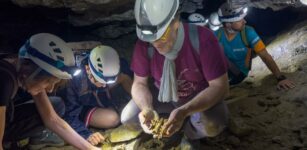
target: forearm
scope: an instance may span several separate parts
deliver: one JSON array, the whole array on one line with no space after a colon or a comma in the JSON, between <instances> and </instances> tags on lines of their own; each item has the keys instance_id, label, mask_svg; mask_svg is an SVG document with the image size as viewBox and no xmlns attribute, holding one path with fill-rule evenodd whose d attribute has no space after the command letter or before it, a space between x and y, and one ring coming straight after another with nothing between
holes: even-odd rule
<instances>
[{"instance_id":1,"label":"forearm","mask_svg":"<svg viewBox=\"0 0 307 150\"><path fill-rule=\"evenodd\" d=\"M228 79L226 75L226 74L222 76L224 83L223 84L215 85L211 85L207 88L202 91L195 96L192 100L178 108L179 109L183 110L185 115L184 117L189 116L194 113L199 112L205 111L209 109L216 104L222 100L226 97L229 91L229 85L227 81Z\"/></svg>"},{"instance_id":2,"label":"forearm","mask_svg":"<svg viewBox=\"0 0 307 150\"><path fill-rule=\"evenodd\" d=\"M266 55L260 55L261 58L264 63L265 63L268 68L273 74L277 79L281 74L281 73L276 63L273 59L271 55L269 53L265 52L264 54Z\"/></svg>"},{"instance_id":3,"label":"forearm","mask_svg":"<svg viewBox=\"0 0 307 150\"><path fill-rule=\"evenodd\" d=\"M5 128L5 119L6 121L5 116L6 108L5 106L1 106L0 109L0 121L1 119L0 126L0 150L3 150L3 144L2 146L4 132Z\"/></svg>"},{"instance_id":4,"label":"forearm","mask_svg":"<svg viewBox=\"0 0 307 150\"><path fill-rule=\"evenodd\" d=\"M79 149L83 149L87 150L91 148L92 145L88 142L70 127L62 118L58 117L55 119L49 119L45 121L44 122L47 128L54 132L67 142L73 146Z\"/></svg>"},{"instance_id":5,"label":"forearm","mask_svg":"<svg viewBox=\"0 0 307 150\"><path fill-rule=\"evenodd\" d=\"M46 127L50 129L50 130L54 132L62 138L73 146L79 149L86 150L91 149L92 145L83 138L72 129L64 120L60 118L54 110L52 106L46 93L42 92L37 95L33 96L33 98L37 107L39 113Z\"/></svg>"},{"instance_id":6,"label":"forearm","mask_svg":"<svg viewBox=\"0 0 307 150\"><path fill-rule=\"evenodd\" d=\"M152 102L152 95L147 85L142 83L138 83L134 82L132 86L132 97L135 102L140 109L142 110L149 109L153 109Z\"/></svg>"},{"instance_id":7,"label":"forearm","mask_svg":"<svg viewBox=\"0 0 307 150\"><path fill-rule=\"evenodd\" d=\"M86 150L91 149L92 145L82 137L69 126L64 120L59 117L53 117L56 119L50 119L44 120L44 124L45 124L47 128L54 132L67 142L75 147L79 149L84 149Z\"/></svg>"},{"instance_id":8,"label":"forearm","mask_svg":"<svg viewBox=\"0 0 307 150\"><path fill-rule=\"evenodd\" d=\"M64 118L63 118L66 123L70 125L71 128L75 131L81 136L85 139L87 139L92 133L86 126L84 122L79 119L79 115L77 115L66 114ZM82 108L81 106L80 109L81 107L80 111L79 111L75 109L70 109L69 112L75 111L73 112L79 112L78 114L82 113L81 112L81 110Z\"/></svg>"}]
</instances>

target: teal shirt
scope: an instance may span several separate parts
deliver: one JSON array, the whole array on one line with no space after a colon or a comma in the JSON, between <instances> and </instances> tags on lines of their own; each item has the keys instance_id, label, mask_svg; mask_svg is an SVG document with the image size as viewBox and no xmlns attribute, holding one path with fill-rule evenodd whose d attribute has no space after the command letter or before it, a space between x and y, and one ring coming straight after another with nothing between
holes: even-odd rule
<instances>
[{"instance_id":1,"label":"teal shirt","mask_svg":"<svg viewBox=\"0 0 307 150\"><path fill-rule=\"evenodd\" d=\"M241 35L239 31L234 38L230 41L227 39L223 30L223 28L221 28L221 29L214 32L214 33L218 38L218 32L221 32L221 36L220 39L218 39L224 50L224 52L227 58L239 68L241 72L242 72L246 75L248 74L249 70L249 69L245 67L245 60L247 53L248 50L243 41L241 37ZM246 31L246 36L249 46L249 47L254 48L257 43L260 39L260 38L253 28L248 26L246 26L245 33Z\"/></svg>"}]
</instances>

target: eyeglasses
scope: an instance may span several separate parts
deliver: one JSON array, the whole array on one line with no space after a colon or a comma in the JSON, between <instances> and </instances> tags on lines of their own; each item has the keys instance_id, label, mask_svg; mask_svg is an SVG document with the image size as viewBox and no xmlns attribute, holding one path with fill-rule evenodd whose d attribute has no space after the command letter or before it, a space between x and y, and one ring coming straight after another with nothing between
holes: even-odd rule
<instances>
[{"instance_id":1,"label":"eyeglasses","mask_svg":"<svg viewBox=\"0 0 307 150\"><path fill-rule=\"evenodd\" d=\"M166 41L170 34L171 29L169 25L166 30L161 37L157 40L155 41L161 41L159 40L163 41Z\"/></svg>"}]
</instances>

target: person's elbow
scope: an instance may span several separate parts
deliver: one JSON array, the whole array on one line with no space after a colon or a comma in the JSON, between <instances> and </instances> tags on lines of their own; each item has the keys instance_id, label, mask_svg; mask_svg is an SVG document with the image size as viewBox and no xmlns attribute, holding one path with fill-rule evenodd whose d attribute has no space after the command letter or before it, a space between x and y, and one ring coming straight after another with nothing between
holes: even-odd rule
<instances>
[{"instance_id":1,"label":"person's elbow","mask_svg":"<svg viewBox=\"0 0 307 150\"><path fill-rule=\"evenodd\" d=\"M225 74L224 74L217 78L209 82L209 86L215 89L216 89L218 95L221 96L220 99L225 99L229 93L229 87L228 76L226 72Z\"/></svg>"},{"instance_id":2,"label":"person's elbow","mask_svg":"<svg viewBox=\"0 0 307 150\"><path fill-rule=\"evenodd\" d=\"M132 86L132 93L140 88L145 87L143 86L147 86L147 83L148 77L142 77L135 74L134 77L133 83Z\"/></svg>"}]
</instances>

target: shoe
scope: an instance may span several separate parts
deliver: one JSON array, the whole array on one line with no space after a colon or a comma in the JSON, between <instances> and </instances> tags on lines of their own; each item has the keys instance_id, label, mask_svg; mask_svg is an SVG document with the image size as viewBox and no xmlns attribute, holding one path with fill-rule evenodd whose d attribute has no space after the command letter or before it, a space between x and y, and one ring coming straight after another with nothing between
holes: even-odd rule
<instances>
[{"instance_id":1,"label":"shoe","mask_svg":"<svg viewBox=\"0 0 307 150\"><path fill-rule=\"evenodd\" d=\"M47 129L45 129L36 135L32 137L30 137L29 145L29 149L32 150L37 150L42 148L45 147L49 146L54 147L64 146L65 144L63 140L53 132Z\"/></svg>"}]
</instances>

